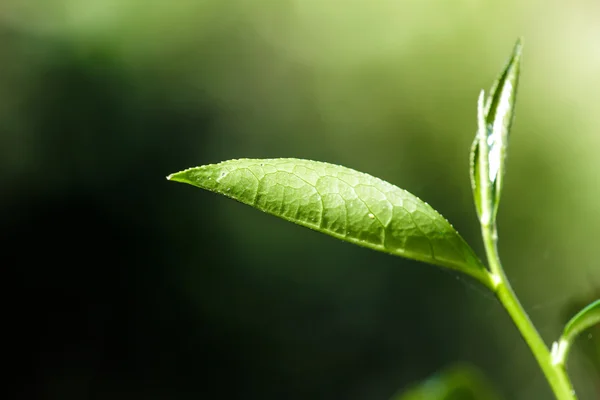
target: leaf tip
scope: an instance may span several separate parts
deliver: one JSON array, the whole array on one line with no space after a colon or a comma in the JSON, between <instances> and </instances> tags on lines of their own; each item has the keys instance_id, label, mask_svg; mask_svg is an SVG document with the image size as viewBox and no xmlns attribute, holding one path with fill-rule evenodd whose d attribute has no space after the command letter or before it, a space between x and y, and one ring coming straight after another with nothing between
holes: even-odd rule
<instances>
[{"instance_id":1,"label":"leaf tip","mask_svg":"<svg viewBox=\"0 0 600 400\"><path fill-rule=\"evenodd\" d=\"M513 49L513 52L511 64L521 63L520 62L523 45L523 40L520 36L517 40Z\"/></svg>"},{"instance_id":2,"label":"leaf tip","mask_svg":"<svg viewBox=\"0 0 600 400\"><path fill-rule=\"evenodd\" d=\"M481 88L480 93L478 99L478 113L483 110L484 110L485 100L486 100L485 90ZM482 111L484 112L486 111Z\"/></svg>"},{"instance_id":3,"label":"leaf tip","mask_svg":"<svg viewBox=\"0 0 600 400\"><path fill-rule=\"evenodd\" d=\"M523 45L523 38L521 35L519 38L518 36L515 46L515 51L516 51L520 52Z\"/></svg>"},{"instance_id":4,"label":"leaf tip","mask_svg":"<svg viewBox=\"0 0 600 400\"><path fill-rule=\"evenodd\" d=\"M166 178L168 181L183 182L184 182L185 178L185 171L181 171L179 172L173 173L168 175Z\"/></svg>"},{"instance_id":5,"label":"leaf tip","mask_svg":"<svg viewBox=\"0 0 600 400\"><path fill-rule=\"evenodd\" d=\"M480 92L478 99L478 102L482 101L481 102L485 101L485 90L483 89L481 89Z\"/></svg>"}]
</instances>

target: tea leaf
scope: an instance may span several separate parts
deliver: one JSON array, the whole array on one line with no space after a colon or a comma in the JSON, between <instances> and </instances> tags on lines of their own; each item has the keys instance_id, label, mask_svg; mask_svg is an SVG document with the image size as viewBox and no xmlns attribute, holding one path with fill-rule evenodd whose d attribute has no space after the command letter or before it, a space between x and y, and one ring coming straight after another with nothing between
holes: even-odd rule
<instances>
[{"instance_id":1,"label":"tea leaf","mask_svg":"<svg viewBox=\"0 0 600 400\"><path fill-rule=\"evenodd\" d=\"M564 364L567 358L570 348L577 337L584 331L597 324L600 324L600 299L593 302L584 308L573 317L571 319L566 325L559 341L554 343L552 350L553 364Z\"/></svg>"},{"instance_id":2,"label":"tea leaf","mask_svg":"<svg viewBox=\"0 0 600 400\"><path fill-rule=\"evenodd\" d=\"M345 241L376 250L460 271L473 277L488 287L492 286L487 271L473 251L451 225L438 213L426 203L404 190L372 176L345 167L320 162L297 159L239 159L189 169L170 175L168 179L189 184L224 195L276 216Z\"/></svg>"},{"instance_id":3,"label":"tea leaf","mask_svg":"<svg viewBox=\"0 0 600 400\"><path fill-rule=\"evenodd\" d=\"M478 132L472 146L470 155L471 173L471 181L476 209L479 217L481 221L490 219L490 215L483 216L484 209L483 205L485 204L489 204L491 196L491 189L487 179L489 166L488 155L489 151L488 147L484 145L480 146L479 143L486 141L485 135L486 129L484 104L485 92L481 90L478 100L477 112ZM490 207L487 205L485 209L489 215Z\"/></svg>"},{"instance_id":4,"label":"tea leaf","mask_svg":"<svg viewBox=\"0 0 600 400\"><path fill-rule=\"evenodd\" d=\"M503 185L503 179L505 171L505 162L510 131L513 120L520 69L521 51L522 46L519 39L514 47L512 55L499 77L492 86L484 104L478 106L478 114L482 114L483 119L478 125L478 131L471 150L471 180L477 211L482 223L491 224L495 221Z\"/></svg>"}]
</instances>

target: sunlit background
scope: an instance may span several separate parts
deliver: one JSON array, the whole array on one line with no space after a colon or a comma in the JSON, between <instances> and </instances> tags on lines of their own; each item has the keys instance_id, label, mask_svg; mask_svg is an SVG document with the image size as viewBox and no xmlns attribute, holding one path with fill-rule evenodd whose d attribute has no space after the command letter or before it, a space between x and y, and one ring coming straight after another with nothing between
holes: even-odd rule
<instances>
[{"instance_id":1,"label":"sunlit background","mask_svg":"<svg viewBox=\"0 0 600 400\"><path fill-rule=\"evenodd\" d=\"M412 192L439 210L484 257L468 180L468 152L476 127L476 101L480 89L487 89L502 68L518 36L525 40L521 82L499 220L501 257L515 289L548 345L559 336L563 324L575 311L600 295L600 3L596 0L561 2L534 1L348 0L3 0L0 5L0 217L3 264L10 271L5 282L12 295L2 326L14 355L5 362L16 376L8 384L14 399L314 399L383 400L460 361L480 370L504 399L550 399L552 395L533 357L499 304L479 285L455 273L352 246L280 220L224 198L164 179L167 174L187 167L241 157L298 157L337 163L378 176ZM568 363L580 400L600 399L600 330L583 335Z\"/></svg>"}]
</instances>

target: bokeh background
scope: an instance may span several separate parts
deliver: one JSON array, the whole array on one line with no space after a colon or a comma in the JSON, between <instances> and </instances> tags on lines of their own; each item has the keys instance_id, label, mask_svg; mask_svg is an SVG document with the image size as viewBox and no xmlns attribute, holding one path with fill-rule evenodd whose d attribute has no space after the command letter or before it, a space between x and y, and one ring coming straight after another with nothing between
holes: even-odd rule
<instances>
[{"instance_id":1,"label":"bokeh background","mask_svg":"<svg viewBox=\"0 0 600 400\"><path fill-rule=\"evenodd\" d=\"M381 177L425 199L451 221L483 258L468 177L468 152L476 127L476 101L480 88L488 88L504 64L518 36L525 38L521 83L508 163L508 173L499 216L501 256L515 289L548 344L557 338L568 315L599 296L600 172L600 3L596 0L561 2L534 1L346 0L3 0L0 4L0 227L7 299L2 325L7 349L2 361L15 377L5 386L14 399L384 399L459 361L480 370L505 399L551 399L551 394L531 354L497 302L477 284L452 272L352 246L277 219L216 195L164 180L167 174L187 167L241 157L299 157L341 164ZM582 337L568 364L581 400L600 399L599 330Z\"/></svg>"}]
</instances>

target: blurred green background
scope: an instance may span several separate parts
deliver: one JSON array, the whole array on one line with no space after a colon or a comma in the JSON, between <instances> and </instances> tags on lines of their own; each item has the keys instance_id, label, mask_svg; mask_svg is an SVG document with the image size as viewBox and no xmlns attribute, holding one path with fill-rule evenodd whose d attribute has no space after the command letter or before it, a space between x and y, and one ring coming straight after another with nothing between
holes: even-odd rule
<instances>
[{"instance_id":1,"label":"blurred green background","mask_svg":"<svg viewBox=\"0 0 600 400\"><path fill-rule=\"evenodd\" d=\"M442 212L483 258L468 177L468 153L476 127L476 101L480 88L488 89L504 64L518 36L524 37L522 77L499 219L501 256L515 289L548 344L557 338L567 317L600 294L600 206L600 3L596 0L562 2L524 1L212 0L3 0L0 6L0 218L7 291L13 294L2 326L16 352L4 360L16 377L8 385L14 399L385 399L457 361L477 367L506 399L551 399L549 388L517 330L491 295L466 278L429 266L356 247L276 219L216 195L165 181L165 175L187 167L241 157L298 157L337 163L378 176L412 192ZM568 364L581 400L600 398L599 330L581 338Z\"/></svg>"}]
</instances>

